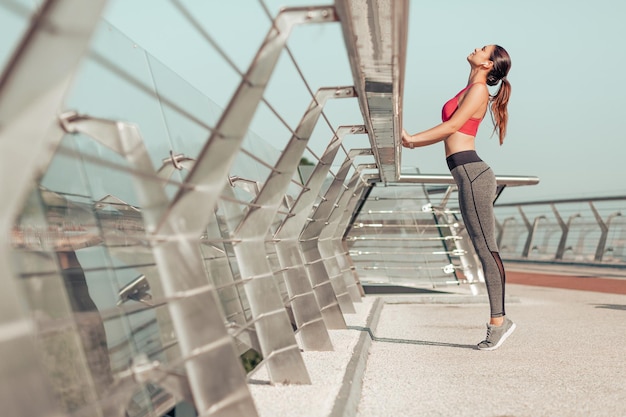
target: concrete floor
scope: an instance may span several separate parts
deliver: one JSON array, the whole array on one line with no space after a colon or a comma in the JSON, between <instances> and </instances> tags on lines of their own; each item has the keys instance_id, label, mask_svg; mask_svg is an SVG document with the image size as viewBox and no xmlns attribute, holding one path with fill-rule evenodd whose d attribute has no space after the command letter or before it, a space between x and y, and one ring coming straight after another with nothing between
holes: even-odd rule
<instances>
[{"instance_id":1,"label":"concrete floor","mask_svg":"<svg viewBox=\"0 0 626 417\"><path fill-rule=\"evenodd\" d=\"M305 386L283 385L269 386L261 368L250 385L260 416L361 417L413 416L558 417L626 417L626 295L514 284L507 286L507 314L519 326L499 350L488 352L476 350L474 345L484 338L489 310L486 297L469 295L467 287L458 287L449 294L370 295L357 305L357 315L346 315L348 329L331 331L335 352L303 352L313 383Z\"/></svg>"},{"instance_id":2,"label":"concrete floor","mask_svg":"<svg viewBox=\"0 0 626 417\"><path fill-rule=\"evenodd\" d=\"M497 417L582 416L626 416L626 295L520 285L508 285L508 293L514 301L507 305L507 315L519 326L499 350L488 352L475 350L474 345L484 337L488 310L486 304L419 304L415 296L401 304L397 297L393 304L385 303L374 335L389 342L374 342L370 348L357 415L361 417L378 416L489 416Z\"/></svg>"}]
</instances>

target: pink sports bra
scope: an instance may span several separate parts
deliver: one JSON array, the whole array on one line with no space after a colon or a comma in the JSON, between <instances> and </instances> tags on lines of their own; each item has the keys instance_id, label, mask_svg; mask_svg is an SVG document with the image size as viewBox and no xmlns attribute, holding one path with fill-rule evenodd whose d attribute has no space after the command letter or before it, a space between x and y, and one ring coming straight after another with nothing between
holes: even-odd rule
<instances>
[{"instance_id":1,"label":"pink sports bra","mask_svg":"<svg viewBox=\"0 0 626 417\"><path fill-rule=\"evenodd\" d=\"M470 85L461 90L460 92L444 104L442 111L442 121L445 122L449 120L458 108L459 101L458 99L461 94L470 88L474 84L470 84ZM466 122L458 131L467 135L476 136L477 131L480 124L483 118L469 118Z\"/></svg>"}]
</instances>

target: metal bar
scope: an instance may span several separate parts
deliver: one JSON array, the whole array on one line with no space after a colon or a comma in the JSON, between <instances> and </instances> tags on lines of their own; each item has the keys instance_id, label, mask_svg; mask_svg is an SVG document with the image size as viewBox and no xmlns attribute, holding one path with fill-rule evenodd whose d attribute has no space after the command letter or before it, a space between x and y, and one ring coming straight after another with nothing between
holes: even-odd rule
<instances>
[{"instance_id":1,"label":"metal bar","mask_svg":"<svg viewBox=\"0 0 626 417\"><path fill-rule=\"evenodd\" d=\"M285 275L303 276L310 280L314 288L314 295L322 315L326 327L333 329L345 328L345 321L343 317L335 294L330 285L320 285L324 280L317 276L311 276L307 274L308 269L304 266L305 260L298 243L298 237L306 223L308 214L309 215L334 159L346 134L365 134L364 126L343 126L338 128L336 133L317 164L307 182L294 203L290 211L291 216L286 217L278 228L274 236L276 243L276 250L283 267L292 267ZM319 344L326 341L318 337L318 341L313 340L310 344ZM364 149L353 153L353 157L364 152Z\"/></svg>"},{"instance_id":2,"label":"metal bar","mask_svg":"<svg viewBox=\"0 0 626 417\"><path fill-rule=\"evenodd\" d=\"M606 243L610 226L610 223L613 218L617 216L621 216L621 212L616 212L609 215L606 222L602 218L595 206L594 207L593 202L589 202L589 205L599 226L601 231L601 235L598 241L594 257L594 261L598 262L602 262L606 246Z\"/></svg>"},{"instance_id":3,"label":"metal bar","mask_svg":"<svg viewBox=\"0 0 626 417\"><path fill-rule=\"evenodd\" d=\"M354 89L350 87L320 88L310 103L293 135L283 151L272 172L253 201L255 207L248 210L232 234L233 238L243 241L233 246L243 280L248 277L266 274L265 283L261 283L260 278L244 284L254 319L269 312L282 308L283 304L279 291L274 282L264 243L279 206L297 169L308 142L326 102L332 98L345 98L354 97ZM290 346L296 344L287 312L283 314L272 314L257 322L257 333L264 357L272 357L267 362L270 377L273 382L311 383L299 349L284 349L286 344ZM310 281L301 275L285 274L288 293L290 298L297 296L298 301L291 303L297 326L310 322L323 324L321 317L302 317L302 311L308 311L304 303L311 302L316 303ZM304 334L314 327L302 328ZM308 300L303 299L304 294L309 294ZM306 336L303 341L313 339Z\"/></svg>"},{"instance_id":4,"label":"metal bar","mask_svg":"<svg viewBox=\"0 0 626 417\"><path fill-rule=\"evenodd\" d=\"M327 270L322 262L318 262L322 257L318 247L318 239L321 232L323 231L326 221L331 214L338 196L344 188L344 182L351 167L353 160L358 156L364 154L359 150L349 153L339 169L333 181L329 187L323 199L315 210L310 220L302 230L299 238L303 256L307 264L307 268L310 276L315 278L317 282L316 286L324 287L328 288L328 284L333 288L341 309L343 313L353 313L355 310L350 295L343 279L339 280L331 280ZM356 172L356 178L360 178L360 172ZM324 309L325 305L320 307Z\"/></svg>"},{"instance_id":5,"label":"metal bar","mask_svg":"<svg viewBox=\"0 0 626 417\"><path fill-rule=\"evenodd\" d=\"M34 340L37 336L36 323L24 310L23 302L25 296L19 287L12 267L14 263L9 239L14 222L37 178L45 169L52 157L52 150L62 140L62 133L57 124L56 114L62 103L64 95L73 78L80 60L85 53L106 1L96 0L88 3L80 0L47 0L33 17L26 33L18 45L0 77L0 179L0 192L6 199L0 207L0 284L3 290L0 295L0 333L2 337L0 348L2 356L11 359L0 364L0 401L4 413L15 416L61 416L59 406L53 397L51 382L40 364L40 353Z\"/></svg>"},{"instance_id":6,"label":"metal bar","mask_svg":"<svg viewBox=\"0 0 626 417\"><path fill-rule=\"evenodd\" d=\"M351 273L350 266L351 262L344 259L342 263L338 258L346 254L343 248L342 240L349 223L356 208L361 202L363 195L367 195L372 186L356 180L357 177L352 179L357 183L352 187L352 181L349 182L347 187L339 199L327 221L326 226L320 234L318 245L321 255L330 258L325 261L329 274L338 273L345 283L349 295L353 302L357 302L361 301L361 297L364 293L357 276Z\"/></svg>"},{"instance_id":7,"label":"metal bar","mask_svg":"<svg viewBox=\"0 0 626 417\"><path fill-rule=\"evenodd\" d=\"M566 224L562 218L555 205L552 204L550 205L561 230L561 234L555 255L555 260L562 260L565 252L567 239L570 231L571 224L575 218L581 217L579 213L577 213L569 217L569 218Z\"/></svg>"},{"instance_id":8,"label":"metal bar","mask_svg":"<svg viewBox=\"0 0 626 417\"><path fill-rule=\"evenodd\" d=\"M276 251L281 265L286 268L285 275L286 281L305 282L309 284L301 289L309 300L301 305L301 314L310 318L306 325L310 327L306 332L301 331L302 340L308 339L306 343L313 350L325 350L332 349L332 344L328 335L327 328L345 328L345 322L334 293L329 286L317 286L313 289L316 279L307 275L307 270L304 265L304 259L297 241L298 236L306 222L307 216L311 209L327 175L345 134L352 133L363 133L362 127L352 126L341 126L336 132L295 201L290 210L291 215L286 217L277 229L274 235ZM326 305L324 309L319 308ZM294 305L294 314L296 309Z\"/></svg>"},{"instance_id":9,"label":"metal bar","mask_svg":"<svg viewBox=\"0 0 626 417\"><path fill-rule=\"evenodd\" d=\"M450 236L428 237L422 238L418 237L412 238L411 237L403 238L383 237L379 236L352 236L346 240L363 241L371 240L380 241L441 241L454 240L459 238Z\"/></svg>"},{"instance_id":10,"label":"metal bar","mask_svg":"<svg viewBox=\"0 0 626 417\"><path fill-rule=\"evenodd\" d=\"M544 200L540 200L521 203L512 203L498 204L497 207L515 207L521 205L527 206L528 205L542 205L557 204L580 203L587 203L591 201L596 202L618 201L622 201L626 200L626 196L611 196L609 197L581 198L571 199Z\"/></svg>"},{"instance_id":11,"label":"metal bar","mask_svg":"<svg viewBox=\"0 0 626 417\"><path fill-rule=\"evenodd\" d=\"M401 174L396 183L408 183L431 184L455 184L454 178L450 175L438 174ZM503 185L510 186L520 186L535 185L539 183L539 177L521 176L496 176L496 181L499 186ZM508 204L497 205L500 206L498 207L505 206Z\"/></svg>"}]
</instances>

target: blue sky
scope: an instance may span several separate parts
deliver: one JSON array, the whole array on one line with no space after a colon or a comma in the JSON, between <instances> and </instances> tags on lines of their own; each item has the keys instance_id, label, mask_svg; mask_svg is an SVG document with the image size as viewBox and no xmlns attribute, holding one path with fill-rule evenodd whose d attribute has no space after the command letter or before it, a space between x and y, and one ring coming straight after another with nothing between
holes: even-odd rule
<instances>
[{"instance_id":1,"label":"blue sky","mask_svg":"<svg viewBox=\"0 0 626 417\"><path fill-rule=\"evenodd\" d=\"M621 74L626 63L626 50L622 43L626 36L626 26L621 22L626 12L626 3L606 0L587 2L529 0L499 2L480 0L414 1L410 3L409 34L404 99L404 126L411 132L426 129L439 122L441 104L466 85L469 68L465 58L476 47L491 43L501 44L510 52L513 64L509 77L513 87L510 109L510 127L504 146L499 146L487 119L479 132L477 147L479 153L500 175L535 175L540 177L541 185L506 191L502 199L527 200L625 194L626 164L622 162L626 148L626 139L622 125L626 87ZM319 47L334 49L336 54L330 63L326 53L312 52L302 59L301 67L327 73L332 66L335 79L322 80L334 84L350 82L346 59L340 56L344 52L339 31L327 27L312 29L297 28L293 36L297 38L299 32L311 31ZM267 21L258 12L258 1L246 2L247 8L237 2L220 2L213 10L222 14L225 28L216 27L214 32L227 31L233 44L249 42L245 34L266 30ZM403 166L418 166L423 173L447 173L442 143L403 154ZM130 26L138 21L127 14L137 0L117 0L112 3L108 16L109 20L132 37ZM146 40L141 45L165 61L167 53ZM244 47L239 63L245 69L253 54ZM295 39L290 44L294 52L306 47ZM281 4L294 2L268 2L274 11ZM237 46L228 49L238 59ZM227 28L238 22L235 32ZM311 39L300 33L303 43ZM238 7L236 13L230 10L235 3ZM335 39L334 45L322 38Z\"/></svg>"},{"instance_id":2,"label":"blue sky","mask_svg":"<svg viewBox=\"0 0 626 417\"><path fill-rule=\"evenodd\" d=\"M621 73L626 63L626 50L621 42L626 36L626 29L622 21L626 8L623 2L602 0L591 2L542 1L504 2L476 0L470 1L412 2L404 113L404 124L408 130L421 130L438 121L440 104L462 87L467 79L468 67L464 59L474 46L497 42L511 53L513 63L509 78L513 87L510 109L510 128L505 144L500 147L495 136L490 139L490 123L482 123L477 144L478 153L493 167L497 174L536 175L542 179L540 185L523 189L509 190L503 198L543 199L625 194L626 167L622 160L626 147L624 130L621 123L626 89ZM442 146L434 145L437 149L425 151L418 150L415 158L424 171L441 171L440 163L433 159L442 152Z\"/></svg>"},{"instance_id":3,"label":"blue sky","mask_svg":"<svg viewBox=\"0 0 626 417\"><path fill-rule=\"evenodd\" d=\"M542 182L537 186L509 190L501 197L507 201L624 195L626 135L622 126L626 86L622 75L626 61L626 50L622 43L626 36L626 26L622 21L626 13L626 3L606 0L587 2L529 0L521 1L452 0L422 1L410 0L409 38L404 97L404 127L412 133L439 124L441 104L466 85L469 68L465 58L476 47L491 43L503 45L512 56L513 65L509 77L513 87L509 131L504 146L500 147L487 118L480 129L477 140L478 153L501 175L538 175ZM211 1L183 0L185 6L213 38L223 47L238 70L231 68L168 0L111 0L103 17L221 106L225 106L240 79L236 71L245 71L269 28L269 21L257 0ZM288 44L312 89L327 86L353 84L338 23L295 28ZM296 125L310 98L296 71L284 54L266 92L266 97L292 127ZM403 167L418 167L424 173L447 173L442 143L403 153ZM255 132L280 149L289 137L288 132L266 108L261 110L251 126ZM354 102L329 104L326 113L334 126L360 123L359 107ZM284 5L326 4L330 1L264 0L273 15ZM35 0L19 0L23 4L35 4ZM329 136L326 131L318 135L322 138Z\"/></svg>"}]
</instances>

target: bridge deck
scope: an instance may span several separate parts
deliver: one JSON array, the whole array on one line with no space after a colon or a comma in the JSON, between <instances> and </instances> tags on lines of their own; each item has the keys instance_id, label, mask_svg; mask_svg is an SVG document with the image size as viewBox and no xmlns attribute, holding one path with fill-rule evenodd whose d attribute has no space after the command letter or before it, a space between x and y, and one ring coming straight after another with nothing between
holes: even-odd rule
<instances>
[{"instance_id":1,"label":"bridge deck","mask_svg":"<svg viewBox=\"0 0 626 417\"><path fill-rule=\"evenodd\" d=\"M484 335L488 306L485 296L471 296L465 286L451 292L367 295L354 316L348 315L349 331L333 331L334 352L304 357L313 374L313 386L253 387L261 416L301 415L312 416L476 416L609 416L626 415L626 351L626 280L619 277L587 277L540 272L507 271L508 314L519 327L500 349L492 352L477 351L474 346Z\"/></svg>"}]
</instances>

